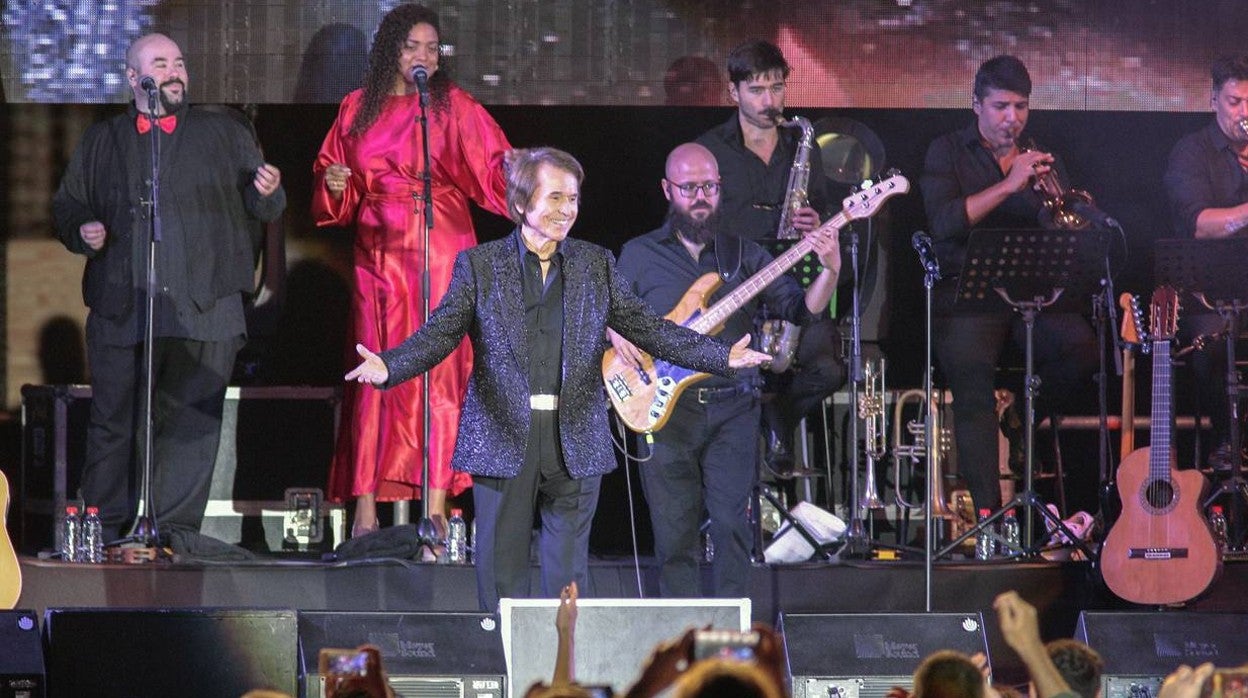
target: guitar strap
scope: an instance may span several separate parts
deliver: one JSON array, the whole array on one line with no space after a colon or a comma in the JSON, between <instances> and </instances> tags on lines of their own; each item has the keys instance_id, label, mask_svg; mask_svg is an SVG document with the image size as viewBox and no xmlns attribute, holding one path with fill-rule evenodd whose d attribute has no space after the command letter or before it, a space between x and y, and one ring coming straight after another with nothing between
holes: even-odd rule
<instances>
[{"instance_id":1,"label":"guitar strap","mask_svg":"<svg viewBox=\"0 0 1248 698\"><path fill-rule=\"evenodd\" d=\"M722 280L726 282L740 273L743 253L743 243L740 237L726 235L722 233L718 233L715 238L715 254L718 272Z\"/></svg>"}]
</instances>

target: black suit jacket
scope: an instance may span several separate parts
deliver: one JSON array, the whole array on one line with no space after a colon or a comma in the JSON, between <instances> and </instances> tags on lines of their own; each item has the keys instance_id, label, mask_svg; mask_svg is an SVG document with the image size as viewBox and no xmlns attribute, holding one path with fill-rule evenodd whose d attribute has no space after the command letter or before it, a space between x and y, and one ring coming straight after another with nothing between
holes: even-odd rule
<instances>
[{"instance_id":1,"label":"black suit jacket","mask_svg":"<svg viewBox=\"0 0 1248 698\"><path fill-rule=\"evenodd\" d=\"M513 478L523 465L530 425L527 342L516 230L512 235L459 253L448 291L425 325L397 347L380 354L389 371L388 387L415 377L442 361L467 333L474 349L473 370L465 399L452 464L456 470L491 477ZM627 282L616 273L612 253L594 244L569 238L562 243L564 291L564 328L562 346L562 375L558 413L561 446L568 471L576 478L605 474L616 467L607 420L607 403L602 384L601 362L606 347L605 330L609 326L652 355L700 371L729 375L727 345L659 317L628 289Z\"/></svg>"}]
</instances>

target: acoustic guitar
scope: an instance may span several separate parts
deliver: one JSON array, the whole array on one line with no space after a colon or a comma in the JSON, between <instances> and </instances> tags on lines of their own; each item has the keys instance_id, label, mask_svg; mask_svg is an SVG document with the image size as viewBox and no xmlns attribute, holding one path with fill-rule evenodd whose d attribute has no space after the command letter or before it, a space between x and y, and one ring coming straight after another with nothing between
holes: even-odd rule
<instances>
[{"instance_id":1,"label":"acoustic guitar","mask_svg":"<svg viewBox=\"0 0 1248 698\"><path fill-rule=\"evenodd\" d=\"M607 393L618 415L629 428L638 433L654 432L662 428L670 417L670 411L683 390L710 375L688 369L645 355L638 366L620 359L613 348L609 348L603 358L602 371ZM812 236L806 236L708 309L707 301L723 282L715 272L700 277L691 285L675 308L666 315L667 319L705 334L717 333L729 317L813 250ZM894 175L844 199L842 211L822 225L819 230L840 229L852 220L869 217L891 196L909 191L909 181L901 175Z\"/></svg>"},{"instance_id":2,"label":"acoustic guitar","mask_svg":"<svg viewBox=\"0 0 1248 698\"><path fill-rule=\"evenodd\" d=\"M8 534L6 525L10 499L8 481L0 471L0 609L11 609L15 607L20 596L21 590L21 571L13 544Z\"/></svg>"},{"instance_id":3,"label":"acoustic guitar","mask_svg":"<svg viewBox=\"0 0 1248 698\"><path fill-rule=\"evenodd\" d=\"M1130 452L1118 468L1117 484L1123 513L1108 533L1099 557L1104 580L1111 591L1129 602L1156 605L1184 603L1198 596L1210 587L1221 568L1220 552L1200 507L1207 481L1198 470L1177 471L1175 451L1172 442L1174 416L1171 385L1171 344L1177 324L1178 305L1176 292L1167 286L1156 289L1150 306L1151 343L1153 362L1150 446Z\"/></svg>"}]
</instances>

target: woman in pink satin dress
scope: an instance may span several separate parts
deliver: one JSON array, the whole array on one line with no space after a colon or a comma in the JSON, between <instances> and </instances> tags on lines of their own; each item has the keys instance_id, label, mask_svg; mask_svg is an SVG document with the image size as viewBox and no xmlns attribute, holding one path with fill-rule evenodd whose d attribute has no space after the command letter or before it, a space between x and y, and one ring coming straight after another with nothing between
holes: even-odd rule
<instances>
[{"instance_id":1,"label":"woman in pink satin dress","mask_svg":"<svg viewBox=\"0 0 1248 698\"><path fill-rule=\"evenodd\" d=\"M312 212L318 226L354 226L353 342L386 349L400 343L422 325L423 208L420 103L413 72L418 65L427 72L429 93L428 120L434 225L429 238L431 310L446 291L456 254L477 243L470 216L469 201L505 217L504 154L511 149L505 135L483 107L439 70L440 34L437 13L420 5L404 4L385 14L375 38L363 87L347 95L315 161ZM328 488L332 502L356 498L353 536L378 529L376 502L412 499L420 495L422 417L421 378L386 391L349 382ZM471 485L470 476L449 469L462 400L472 363L467 340L448 358L428 374L431 418L429 513L441 525L448 490L456 495Z\"/></svg>"}]
</instances>

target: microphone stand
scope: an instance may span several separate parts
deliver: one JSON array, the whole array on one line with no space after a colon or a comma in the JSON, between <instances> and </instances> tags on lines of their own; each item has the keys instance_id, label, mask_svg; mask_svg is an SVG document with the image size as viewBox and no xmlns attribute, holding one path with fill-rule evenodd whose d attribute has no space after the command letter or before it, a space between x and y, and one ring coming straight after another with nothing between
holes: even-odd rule
<instances>
[{"instance_id":1,"label":"microphone stand","mask_svg":"<svg viewBox=\"0 0 1248 698\"><path fill-rule=\"evenodd\" d=\"M423 213L423 244L421 281L422 327L429 321L431 300L430 249L431 232L434 227L428 120L429 93L427 88L419 90L420 115L419 120L422 136L421 145L423 164L423 171L421 175L422 193L412 195L420 203L417 207L417 214ZM430 444L431 434L429 372L422 377L421 390L422 418L421 423L422 440L421 459L421 501L422 515L417 527L419 548L426 548L436 556L436 547L444 542L432 519L429 504L430 484ZM395 515L396 523L406 523L408 517L407 502L396 502Z\"/></svg>"},{"instance_id":2,"label":"microphone stand","mask_svg":"<svg viewBox=\"0 0 1248 698\"><path fill-rule=\"evenodd\" d=\"M859 385L863 378L861 339L860 286L858 257L859 249L858 235L852 224L848 229L848 236L853 279L852 298L850 355L849 367L850 373L850 435L848 464L850 468L851 495L848 504L851 508L850 520L845 536L845 545L841 557L862 556L868 555L871 540L859 510L859 482L858 473L860 449L859 444L858 413Z\"/></svg>"},{"instance_id":3,"label":"microphone stand","mask_svg":"<svg viewBox=\"0 0 1248 698\"><path fill-rule=\"evenodd\" d=\"M925 272L924 278L925 298L925 356L924 397L926 408L924 416L926 464L933 464L939 450L940 435L936 433L936 424L932 408L933 378L933 352L932 329L933 289L936 281L941 278L938 259L930 251L930 237L920 231L912 237L912 244L915 248ZM926 485L924 524L925 537L924 552L925 612L932 612L933 561L937 538L934 522L935 518L933 509L936 487L934 477L940 474L930 467Z\"/></svg>"},{"instance_id":4,"label":"microphone stand","mask_svg":"<svg viewBox=\"0 0 1248 698\"><path fill-rule=\"evenodd\" d=\"M144 307L142 399L142 430L143 434L142 457L136 519L128 534L118 542L145 548L157 548L159 541L159 531L152 487L154 465L153 461L152 404L154 385L154 298L157 287L156 260L157 243L161 242L160 189L161 130L156 121L159 89L148 90L148 118L150 126L151 144L149 199L144 202L148 210L150 233L146 257L146 286Z\"/></svg>"}]
</instances>

